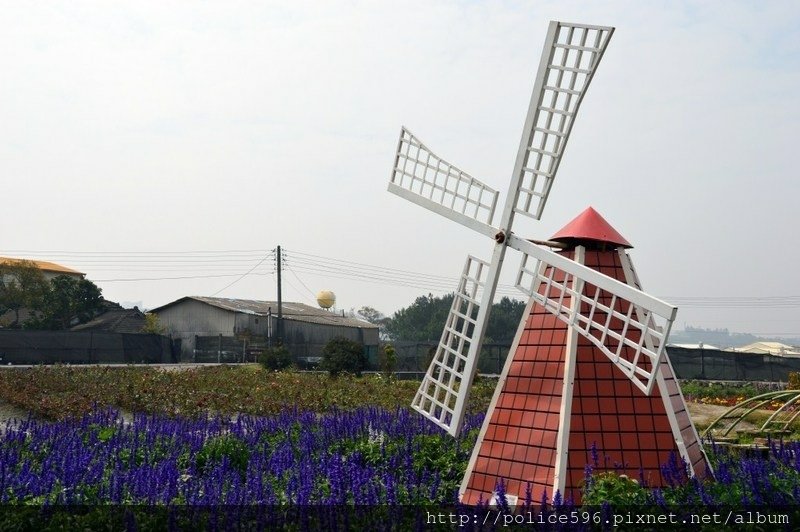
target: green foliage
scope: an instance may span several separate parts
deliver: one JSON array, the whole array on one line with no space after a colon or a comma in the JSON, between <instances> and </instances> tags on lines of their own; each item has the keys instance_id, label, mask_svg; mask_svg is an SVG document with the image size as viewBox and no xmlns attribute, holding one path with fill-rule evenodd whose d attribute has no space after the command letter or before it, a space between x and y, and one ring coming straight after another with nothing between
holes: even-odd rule
<instances>
[{"instance_id":1,"label":"green foliage","mask_svg":"<svg viewBox=\"0 0 800 532\"><path fill-rule=\"evenodd\" d=\"M258 361L265 369L273 371L285 369L291 365L293 361L291 354L287 348L282 345L267 348L259 357Z\"/></svg>"},{"instance_id":2,"label":"green foliage","mask_svg":"<svg viewBox=\"0 0 800 532\"><path fill-rule=\"evenodd\" d=\"M360 308L357 312L358 315L370 323L378 325L387 318L379 311L369 306L365 306Z\"/></svg>"},{"instance_id":3,"label":"green foliage","mask_svg":"<svg viewBox=\"0 0 800 532\"><path fill-rule=\"evenodd\" d=\"M421 296L416 299L413 304L395 312L386 327L388 334L392 340L412 341L434 341L439 339L443 327L453 299L452 293L441 297L435 297L430 294L426 296Z\"/></svg>"},{"instance_id":4,"label":"green foliage","mask_svg":"<svg viewBox=\"0 0 800 532\"><path fill-rule=\"evenodd\" d=\"M350 457L354 454L358 454L363 463L379 467L385 464L387 456L398 454L408 443L398 439L391 439L380 433L371 433L364 437L353 439L343 439L335 443L328 452L344 454L342 455Z\"/></svg>"},{"instance_id":5,"label":"green foliage","mask_svg":"<svg viewBox=\"0 0 800 532\"><path fill-rule=\"evenodd\" d=\"M386 344L382 346L380 354L381 369L385 378L392 378L397 364L397 356L395 348L392 344Z\"/></svg>"},{"instance_id":6,"label":"green foliage","mask_svg":"<svg viewBox=\"0 0 800 532\"><path fill-rule=\"evenodd\" d=\"M37 310L41 308L44 296L48 290L48 284L42 272L34 262L24 260L17 262L6 262L0 263L0 316L12 310L14 316L7 325L18 329L22 324L20 320L20 311L24 308L31 310Z\"/></svg>"},{"instance_id":7,"label":"green foliage","mask_svg":"<svg viewBox=\"0 0 800 532\"><path fill-rule=\"evenodd\" d=\"M454 298L453 294L437 297L430 295L418 297L413 304L396 312L386 325L386 330L391 339L398 341L413 341L422 342L439 340ZM511 343L515 334L525 306L523 302L504 297L501 301L493 305L488 324L485 339L485 343Z\"/></svg>"},{"instance_id":8,"label":"green foliage","mask_svg":"<svg viewBox=\"0 0 800 532\"><path fill-rule=\"evenodd\" d=\"M418 477L435 472L439 493L448 494L457 492L469 459L479 429L475 428L460 439L453 438L442 432L434 434L419 434L409 438L396 436L392 437L383 432L370 429L368 433L352 439L344 438L336 442L327 452L332 453L339 453L349 458L356 457L359 461L381 471L393 462L392 457L411 457L411 467L406 473ZM414 492L401 490L397 495L397 501L402 504L429 504L433 502L428 491Z\"/></svg>"},{"instance_id":9,"label":"green foliage","mask_svg":"<svg viewBox=\"0 0 800 532\"><path fill-rule=\"evenodd\" d=\"M800 390L800 372L789 372L788 381L788 385L787 389L792 390Z\"/></svg>"},{"instance_id":10,"label":"green foliage","mask_svg":"<svg viewBox=\"0 0 800 532\"><path fill-rule=\"evenodd\" d=\"M512 343L525 308L525 303L519 300L511 299L507 297L503 297L498 303L493 304L487 327L485 343Z\"/></svg>"},{"instance_id":11,"label":"green foliage","mask_svg":"<svg viewBox=\"0 0 800 532\"><path fill-rule=\"evenodd\" d=\"M86 279L78 280L72 277L64 275L59 275L50 280L50 286L43 296L40 308L36 316L25 323L25 327L32 329L59 330L68 329L76 321L83 324L93 318L102 308L101 290L93 283Z\"/></svg>"},{"instance_id":12,"label":"green foliage","mask_svg":"<svg viewBox=\"0 0 800 532\"><path fill-rule=\"evenodd\" d=\"M104 426L97 424L93 424L88 427L87 433L85 437L85 442L88 442L93 434L97 441L101 443L105 443L109 441L114 435L116 431L115 427L111 426Z\"/></svg>"},{"instance_id":13,"label":"green foliage","mask_svg":"<svg viewBox=\"0 0 800 532\"><path fill-rule=\"evenodd\" d=\"M300 437L303 428L299 423L295 423L287 430L262 433L259 438L258 444L263 446L265 452L271 453L284 444L288 444L294 447L298 445Z\"/></svg>"},{"instance_id":14,"label":"green foliage","mask_svg":"<svg viewBox=\"0 0 800 532\"><path fill-rule=\"evenodd\" d=\"M415 451L413 455L413 465L416 472L427 471L439 471L447 473L453 473L466 468L466 463L459 465L459 449L457 440L444 433L429 435L422 434L414 437ZM477 428L476 433L468 438L477 437Z\"/></svg>"},{"instance_id":15,"label":"green foliage","mask_svg":"<svg viewBox=\"0 0 800 532\"><path fill-rule=\"evenodd\" d=\"M390 320L389 318L379 311L369 306L363 306L357 312L358 316L372 324L379 326L379 331L382 336L386 334L386 327Z\"/></svg>"},{"instance_id":16,"label":"green foliage","mask_svg":"<svg viewBox=\"0 0 800 532\"><path fill-rule=\"evenodd\" d=\"M230 434L225 434L210 438L205 442L203 446L197 454L195 461L198 470L202 471L220 462L226 457L232 466L241 472L245 474L249 458L249 452L245 443L238 438Z\"/></svg>"},{"instance_id":17,"label":"green foliage","mask_svg":"<svg viewBox=\"0 0 800 532\"><path fill-rule=\"evenodd\" d=\"M335 337L328 342L324 347L322 351L322 361L320 366L323 370L328 372L331 376L335 376L343 372L360 375L362 370L366 368L367 362L363 345L357 342L341 337Z\"/></svg>"},{"instance_id":18,"label":"green foliage","mask_svg":"<svg viewBox=\"0 0 800 532\"><path fill-rule=\"evenodd\" d=\"M151 313L147 313L144 315L145 319L145 323L141 330L142 333L151 334L156 334L161 335L165 333L166 329L160 322L158 315Z\"/></svg>"},{"instance_id":19,"label":"green foliage","mask_svg":"<svg viewBox=\"0 0 800 532\"><path fill-rule=\"evenodd\" d=\"M635 480L631 479L625 475L619 475L613 472L603 472L594 474L584 487L582 498L582 504L589 506L599 506L604 503L608 503L614 506L624 506L645 504L649 502L650 490L642 486Z\"/></svg>"}]
</instances>

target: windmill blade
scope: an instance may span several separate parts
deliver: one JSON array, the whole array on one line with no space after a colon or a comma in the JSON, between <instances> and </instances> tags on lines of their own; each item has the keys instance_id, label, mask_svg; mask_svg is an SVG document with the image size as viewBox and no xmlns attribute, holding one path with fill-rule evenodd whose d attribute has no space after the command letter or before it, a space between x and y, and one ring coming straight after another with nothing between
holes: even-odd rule
<instances>
[{"instance_id":1,"label":"windmill blade","mask_svg":"<svg viewBox=\"0 0 800 532\"><path fill-rule=\"evenodd\" d=\"M564 322L573 327L596 346L644 392L649 395L653 388L677 308L635 288L560 255L512 235L508 245L524 253L517 277L516 286ZM580 305L570 305L573 297L580 301Z\"/></svg>"},{"instance_id":2,"label":"windmill blade","mask_svg":"<svg viewBox=\"0 0 800 532\"><path fill-rule=\"evenodd\" d=\"M477 352L480 347L485 320L481 314L481 306L488 297L490 308L493 296L491 288L485 290L490 264L469 255L467 260L436 352L412 403L413 408L454 436L458 435L462 424L471 381L476 367Z\"/></svg>"},{"instance_id":3,"label":"windmill blade","mask_svg":"<svg viewBox=\"0 0 800 532\"><path fill-rule=\"evenodd\" d=\"M393 193L471 228L492 238L496 232L491 226L498 197L498 192L434 154L416 137L404 127L402 127L388 190Z\"/></svg>"},{"instance_id":4,"label":"windmill blade","mask_svg":"<svg viewBox=\"0 0 800 532\"><path fill-rule=\"evenodd\" d=\"M534 86L514 169L512 187L517 193L514 209L517 213L540 219L565 148L578 110L615 28L608 27L551 22Z\"/></svg>"}]
</instances>

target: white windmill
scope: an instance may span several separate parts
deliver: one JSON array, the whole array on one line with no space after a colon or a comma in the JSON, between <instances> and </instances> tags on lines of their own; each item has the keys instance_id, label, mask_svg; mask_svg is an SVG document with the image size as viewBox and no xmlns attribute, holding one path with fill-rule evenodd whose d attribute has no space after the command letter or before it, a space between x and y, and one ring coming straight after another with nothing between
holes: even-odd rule
<instances>
[{"instance_id":1,"label":"white windmill","mask_svg":"<svg viewBox=\"0 0 800 532\"><path fill-rule=\"evenodd\" d=\"M577 113L615 28L551 21L547 33L508 193L499 221L493 221L499 193L433 153L404 127L401 131L389 191L494 239L493 252L489 263L469 255L436 353L411 406L454 436L460 432L484 334L506 252L509 247L523 254L515 284L530 299L480 434L460 491L463 502L473 503L491 496L496 482L503 478L510 500L532 488L535 499L556 492L578 499L577 486L589 457L588 445L596 446L628 472L645 471L651 484L661 484L659 467L673 451L687 462L692 474L711 473L665 351L666 340L678 309L642 291L626 251L627 242L592 210L588 210L559 233L561 242L529 240L513 233L515 215L541 217ZM582 368L595 367L600 359L602 367L588 377ZM610 415L606 426L592 427ZM599 249L613 257L597 255Z\"/></svg>"}]
</instances>

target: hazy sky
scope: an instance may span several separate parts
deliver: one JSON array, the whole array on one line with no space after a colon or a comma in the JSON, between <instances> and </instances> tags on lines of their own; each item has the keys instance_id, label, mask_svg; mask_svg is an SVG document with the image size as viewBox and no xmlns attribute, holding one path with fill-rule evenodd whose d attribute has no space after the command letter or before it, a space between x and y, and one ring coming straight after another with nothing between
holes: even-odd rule
<instances>
[{"instance_id":1,"label":"hazy sky","mask_svg":"<svg viewBox=\"0 0 800 532\"><path fill-rule=\"evenodd\" d=\"M270 250L281 244L288 250L284 299L309 303L320 288L336 291L339 309L369 305L389 314L435 288L454 287L467 253L488 259L493 245L486 238L386 192L400 125L406 125L438 154L505 194L549 19L616 26L615 33L581 109L541 222L522 220L513 229L532 238L547 238L586 207L592 205L635 246L631 254L647 291L679 304L678 329L685 324L752 332L800 334L800 246L798 240L797 128L800 123L800 5L796 2L565 2L548 2L35 2L0 2L0 173L4 187L0 255L47 258L88 273L108 299L155 307L189 294L274 300L276 293ZM386 267L425 275L415 277L397 271L392 286ZM382 267L369 270L329 258ZM723 308L702 308L692 297Z\"/></svg>"}]
</instances>

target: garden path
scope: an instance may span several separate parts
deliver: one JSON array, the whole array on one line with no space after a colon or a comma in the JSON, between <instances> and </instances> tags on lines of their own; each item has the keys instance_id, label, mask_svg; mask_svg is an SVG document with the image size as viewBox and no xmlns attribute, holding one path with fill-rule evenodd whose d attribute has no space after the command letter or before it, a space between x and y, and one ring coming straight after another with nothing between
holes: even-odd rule
<instances>
[{"instance_id":1,"label":"garden path","mask_svg":"<svg viewBox=\"0 0 800 532\"><path fill-rule=\"evenodd\" d=\"M19 408L4 401L0 400L0 433L3 433L9 421L13 419L26 419L28 416L28 412L23 409Z\"/></svg>"}]
</instances>

